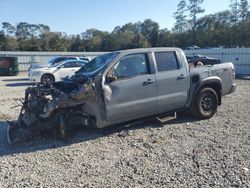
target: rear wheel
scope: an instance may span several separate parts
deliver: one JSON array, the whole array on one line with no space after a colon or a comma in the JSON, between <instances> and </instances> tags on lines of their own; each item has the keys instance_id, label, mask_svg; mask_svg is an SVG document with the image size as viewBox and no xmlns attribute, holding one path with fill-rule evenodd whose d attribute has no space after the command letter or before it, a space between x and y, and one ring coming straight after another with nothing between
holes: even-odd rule
<instances>
[{"instance_id":1,"label":"rear wheel","mask_svg":"<svg viewBox=\"0 0 250 188\"><path fill-rule=\"evenodd\" d=\"M192 107L192 114L197 117L201 119L206 119L210 118L216 113L218 105L218 97L216 92L211 88L204 88L202 89L201 89L196 97L196 98Z\"/></svg>"},{"instance_id":2,"label":"rear wheel","mask_svg":"<svg viewBox=\"0 0 250 188\"><path fill-rule=\"evenodd\" d=\"M44 74L41 79L41 83L50 85L54 83L55 79L54 79L53 75L48 74Z\"/></svg>"}]
</instances>

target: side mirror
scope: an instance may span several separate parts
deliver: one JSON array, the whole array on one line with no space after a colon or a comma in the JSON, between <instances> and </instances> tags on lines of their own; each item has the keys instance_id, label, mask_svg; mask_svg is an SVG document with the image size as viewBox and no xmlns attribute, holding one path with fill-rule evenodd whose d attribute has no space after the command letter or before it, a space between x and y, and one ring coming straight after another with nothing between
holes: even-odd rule
<instances>
[{"instance_id":1,"label":"side mirror","mask_svg":"<svg viewBox=\"0 0 250 188\"><path fill-rule=\"evenodd\" d=\"M62 65L57 68L59 69L64 68L64 65Z\"/></svg>"},{"instance_id":2,"label":"side mirror","mask_svg":"<svg viewBox=\"0 0 250 188\"><path fill-rule=\"evenodd\" d=\"M111 74L107 76L107 82L109 83L113 82L117 80L117 77Z\"/></svg>"}]
</instances>

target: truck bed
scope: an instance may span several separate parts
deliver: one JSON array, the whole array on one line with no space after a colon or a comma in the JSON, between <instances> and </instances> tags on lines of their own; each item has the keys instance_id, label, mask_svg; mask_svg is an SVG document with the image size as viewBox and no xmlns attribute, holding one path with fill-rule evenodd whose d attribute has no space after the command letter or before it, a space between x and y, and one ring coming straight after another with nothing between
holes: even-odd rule
<instances>
[{"instance_id":1,"label":"truck bed","mask_svg":"<svg viewBox=\"0 0 250 188\"><path fill-rule=\"evenodd\" d=\"M222 82L222 95L225 95L231 93L233 89L232 86L236 84L232 83L234 82L234 79L232 79L235 75L234 67L233 63L227 62L229 63L223 63L214 65L198 66L194 68L190 68L190 76L199 75L200 80L202 80L209 77L216 76L220 78Z\"/></svg>"}]
</instances>

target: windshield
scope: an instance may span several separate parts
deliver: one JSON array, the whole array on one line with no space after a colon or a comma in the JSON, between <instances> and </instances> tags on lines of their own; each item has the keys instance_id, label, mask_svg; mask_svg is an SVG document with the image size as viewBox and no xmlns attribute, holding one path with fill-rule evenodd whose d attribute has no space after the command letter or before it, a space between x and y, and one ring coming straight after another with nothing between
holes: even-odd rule
<instances>
[{"instance_id":1,"label":"windshield","mask_svg":"<svg viewBox=\"0 0 250 188\"><path fill-rule=\"evenodd\" d=\"M93 72L99 69L108 64L117 56L118 52L113 52L115 53L109 53L102 55L98 56L86 64L80 69L79 70L78 72Z\"/></svg>"}]
</instances>

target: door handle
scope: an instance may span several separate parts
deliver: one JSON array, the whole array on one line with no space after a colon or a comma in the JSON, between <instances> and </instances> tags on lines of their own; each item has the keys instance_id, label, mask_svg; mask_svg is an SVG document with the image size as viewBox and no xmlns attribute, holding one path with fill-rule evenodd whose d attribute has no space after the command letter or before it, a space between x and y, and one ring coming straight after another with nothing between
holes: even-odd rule
<instances>
[{"instance_id":1,"label":"door handle","mask_svg":"<svg viewBox=\"0 0 250 188\"><path fill-rule=\"evenodd\" d=\"M177 80L185 79L186 77L186 75L182 74L178 77L177 76Z\"/></svg>"},{"instance_id":2,"label":"door handle","mask_svg":"<svg viewBox=\"0 0 250 188\"><path fill-rule=\"evenodd\" d=\"M147 80L143 82L143 86L146 86L154 83L154 81L150 79L147 79Z\"/></svg>"}]
</instances>

